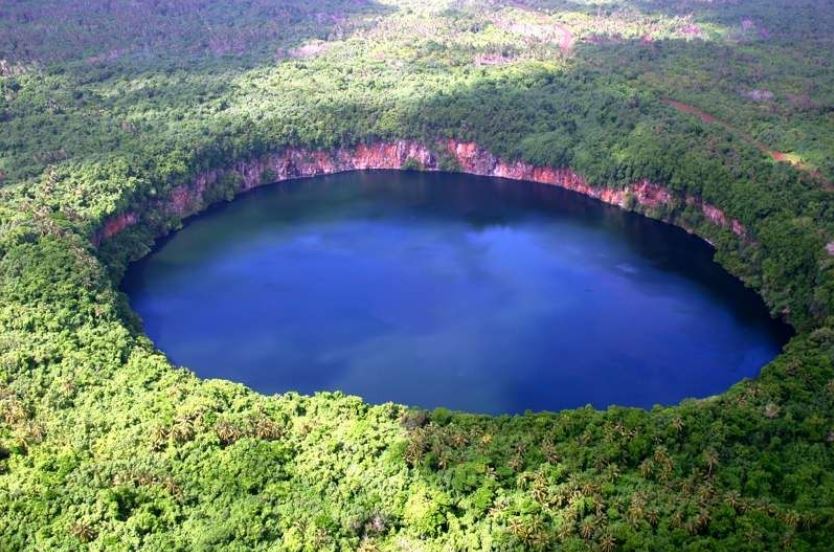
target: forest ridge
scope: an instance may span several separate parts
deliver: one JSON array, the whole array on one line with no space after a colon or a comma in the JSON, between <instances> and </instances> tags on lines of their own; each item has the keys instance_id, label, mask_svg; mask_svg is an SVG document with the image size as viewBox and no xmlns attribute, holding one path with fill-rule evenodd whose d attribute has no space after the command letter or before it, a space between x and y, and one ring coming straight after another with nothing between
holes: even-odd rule
<instances>
[{"instance_id":1,"label":"forest ridge","mask_svg":"<svg viewBox=\"0 0 834 552\"><path fill-rule=\"evenodd\" d=\"M0 550L275 549L284 550L824 550L834 539L834 267L834 202L834 8L824 0L652 1L543 0L478 2L461 0L181 1L91 2L40 0L0 5ZM199 379L155 350L117 287L127 263L146 255L155 239L181 226L181 216L152 207L200 174L291 148L326 151L403 140L432 145L451 140L476 143L502 159L573 170L591 184L617 189L642 179L663 185L671 194L713 204L746 228L745 240L681 201L641 212L686 227L715 245L717 261L760 293L774 313L789 321L798 333L758 378L741 382L720 396L649 410L617 408L495 417L367 403L340 393L261 395L235 383ZM142 222L97 245L93 239L107 221L129 211L142 212ZM241 183L232 176L201 199L205 203L231 198Z\"/></svg>"}]
</instances>

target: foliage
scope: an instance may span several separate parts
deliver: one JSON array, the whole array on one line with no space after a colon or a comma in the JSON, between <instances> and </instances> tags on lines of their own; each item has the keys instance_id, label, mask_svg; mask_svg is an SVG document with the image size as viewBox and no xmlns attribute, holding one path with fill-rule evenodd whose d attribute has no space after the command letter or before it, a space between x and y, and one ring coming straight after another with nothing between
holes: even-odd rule
<instances>
[{"instance_id":1,"label":"foliage","mask_svg":"<svg viewBox=\"0 0 834 552\"><path fill-rule=\"evenodd\" d=\"M435 0L291 2L12 2L0 8L0 450L0 541L2 549L426 549L823 550L834 536L834 262L825 248L834 234L830 184L834 171L832 11L824 0L713 2L659 0L482 2ZM294 145L320 149L404 137L431 143L448 137L476 141L499 156L553 166L570 166L596 184L621 186L643 177L712 203L745 225L750 239L743 242L683 204L662 216L715 242L717 260L761 292L775 312L787 314L799 334L756 380L741 382L721 396L648 411L618 408L490 417L440 410L428 413L390 404L373 406L339 393L263 396L230 382L200 380L156 353L115 284L127 262L145 254L155 238L182 222L162 213L96 248L90 239L109 217L148 206L203 171ZM227 179L212 188L207 202L232 198L240 183ZM669 98L699 107L704 113L676 110ZM770 150L791 153L796 164L776 161ZM440 158L441 168L456 169L453 159Z\"/></svg>"}]
</instances>

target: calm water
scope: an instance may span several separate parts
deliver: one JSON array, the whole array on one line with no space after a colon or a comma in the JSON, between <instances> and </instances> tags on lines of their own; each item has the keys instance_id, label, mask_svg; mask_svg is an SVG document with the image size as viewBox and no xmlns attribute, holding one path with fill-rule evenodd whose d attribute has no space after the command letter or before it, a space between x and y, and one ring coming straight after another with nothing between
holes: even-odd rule
<instances>
[{"instance_id":1,"label":"calm water","mask_svg":"<svg viewBox=\"0 0 834 552\"><path fill-rule=\"evenodd\" d=\"M681 231L552 187L462 175L374 172L346 174L286 183L261 189L198 217L131 268L123 284L150 337L175 363L188 366L200 376L240 381L262 392L341 390L369 400L493 413L553 410L589 404L602 408L612 404L649 407L719 393L746 376L753 376L778 353L787 329L769 318L761 300L713 263L710 247Z\"/></svg>"}]
</instances>

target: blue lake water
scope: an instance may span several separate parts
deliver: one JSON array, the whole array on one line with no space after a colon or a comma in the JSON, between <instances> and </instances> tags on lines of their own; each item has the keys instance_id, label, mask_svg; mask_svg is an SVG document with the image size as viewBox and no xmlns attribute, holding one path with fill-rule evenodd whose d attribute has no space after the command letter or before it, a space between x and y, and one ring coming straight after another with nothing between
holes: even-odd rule
<instances>
[{"instance_id":1,"label":"blue lake water","mask_svg":"<svg viewBox=\"0 0 834 552\"><path fill-rule=\"evenodd\" d=\"M375 403L390 402L491 413L555 410L589 404L602 408L612 404L647 407L720 393L742 378L755 376L778 352L788 336L788 328L770 318L761 299L714 263L708 245L680 230L554 187L473 176L384 171L351 173L290 182L262 188L191 219L184 229L162 241L151 255L132 265L122 285L151 339L174 363L185 365L202 377L235 380L262 392L340 390Z\"/></svg>"}]
</instances>

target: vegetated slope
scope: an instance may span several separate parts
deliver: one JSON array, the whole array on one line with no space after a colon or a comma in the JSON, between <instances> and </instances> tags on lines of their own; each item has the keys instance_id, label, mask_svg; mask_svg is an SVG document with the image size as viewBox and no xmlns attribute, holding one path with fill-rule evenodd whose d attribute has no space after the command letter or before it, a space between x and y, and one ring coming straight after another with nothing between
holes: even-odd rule
<instances>
[{"instance_id":1,"label":"vegetated slope","mask_svg":"<svg viewBox=\"0 0 834 552\"><path fill-rule=\"evenodd\" d=\"M0 537L4 549L169 549L173 548L386 549L825 549L834 534L834 327L834 266L826 248L834 233L831 195L812 175L764 155L735 132L676 111L663 98L700 106L770 149L793 153L828 180L832 177L832 14L825 2L619 2L601 6L588 2L370 2L274 3L144 2L98 6L61 2L14 3L0 9L0 171L5 184L0 190ZM407 138L431 145L448 138L476 142L496 155L541 166L570 167L591 183L616 188L644 178L716 206L745 226L747 240L713 224L686 202L652 207L646 214L677 221L715 242L718 260L753 286L797 327L798 335L757 380L742 382L720 397L649 411L617 408L495 418L440 411L426 413L394 405L370 406L339 394L261 396L233 383L199 380L155 353L115 286L127 261L146 253L153 238L179 225L179 215L151 207L200 173L292 147L320 150ZM107 220L138 208L143 221L95 247L91 240ZM205 203L230 197L240 184L231 172L204 197ZM563 26L573 34L573 49L565 50ZM456 169L454 158L439 158L442 167Z\"/></svg>"},{"instance_id":2,"label":"vegetated slope","mask_svg":"<svg viewBox=\"0 0 834 552\"><path fill-rule=\"evenodd\" d=\"M694 106L666 98L665 103L684 113L688 113L696 116L704 122L718 124L729 130L757 148L763 153L776 161L790 163L797 168L814 176L823 187L830 189L832 186L831 182L823 178L818 170L812 169L808 164L801 161L797 156L778 151L768 149L768 147L762 143L745 134L726 122L715 117Z\"/></svg>"}]
</instances>

